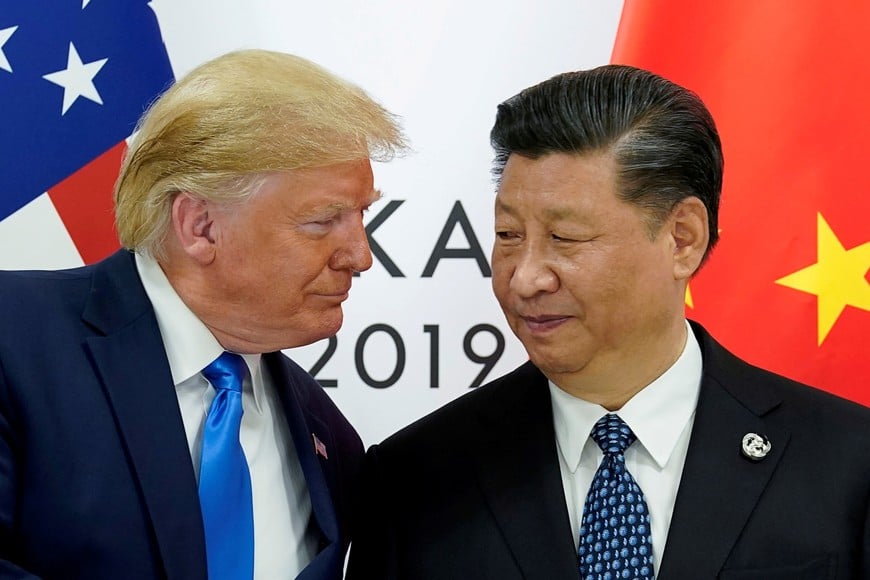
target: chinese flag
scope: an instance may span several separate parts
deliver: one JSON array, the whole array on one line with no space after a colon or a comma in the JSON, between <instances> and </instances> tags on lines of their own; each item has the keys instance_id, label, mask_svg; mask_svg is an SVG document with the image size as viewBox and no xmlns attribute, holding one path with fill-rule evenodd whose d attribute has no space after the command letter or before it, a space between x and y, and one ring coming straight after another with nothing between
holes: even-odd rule
<instances>
[{"instance_id":1,"label":"chinese flag","mask_svg":"<svg viewBox=\"0 0 870 580\"><path fill-rule=\"evenodd\" d=\"M864 173L870 165L870 2L860 0L781 2L774 0L723 2L625 0L612 61L646 68L698 93L710 109L719 129L725 156L724 188L720 212L720 243L703 269L691 282L687 298L687 316L702 323L733 352L752 363L870 406L870 186Z\"/></svg>"}]
</instances>

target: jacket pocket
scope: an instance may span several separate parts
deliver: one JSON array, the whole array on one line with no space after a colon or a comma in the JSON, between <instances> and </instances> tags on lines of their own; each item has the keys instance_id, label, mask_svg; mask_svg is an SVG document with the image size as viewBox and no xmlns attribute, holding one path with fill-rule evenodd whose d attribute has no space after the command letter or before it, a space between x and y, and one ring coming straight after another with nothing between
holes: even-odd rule
<instances>
[{"instance_id":1,"label":"jacket pocket","mask_svg":"<svg viewBox=\"0 0 870 580\"><path fill-rule=\"evenodd\" d=\"M834 580L836 571L836 557L832 554L798 565L782 566L771 568L735 569L723 570L719 576L719 580Z\"/></svg>"}]
</instances>

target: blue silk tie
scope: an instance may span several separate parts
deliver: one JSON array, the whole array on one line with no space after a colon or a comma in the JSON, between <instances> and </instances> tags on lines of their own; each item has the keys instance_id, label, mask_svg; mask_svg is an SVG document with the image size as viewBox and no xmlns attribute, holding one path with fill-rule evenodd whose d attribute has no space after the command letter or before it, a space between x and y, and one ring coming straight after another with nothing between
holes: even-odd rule
<instances>
[{"instance_id":1,"label":"blue silk tie","mask_svg":"<svg viewBox=\"0 0 870 580\"><path fill-rule=\"evenodd\" d=\"M249 580L253 578L254 548L253 514L251 481L247 463L239 439L242 414L242 384L247 368L243 358L236 354L225 352L201 372L217 391L208 413L203 433L200 471L199 492L206 542L206 550L209 580Z\"/></svg>"},{"instance_id":2,"label":"blue silk tie","mask_svg":"<svg viewBox=\"0 0 870 580\"><path fill-rule=\"evenodd\" d=\"M600 419L593 428L591 435L604 453L604 457L594 477L585 501L578 548L580 575L583 580L654 580L652 545L648 510L641 490L625 466L624 451L637 439L631 429L616 414L608 414Z\"/></svg>"}]
</instances>

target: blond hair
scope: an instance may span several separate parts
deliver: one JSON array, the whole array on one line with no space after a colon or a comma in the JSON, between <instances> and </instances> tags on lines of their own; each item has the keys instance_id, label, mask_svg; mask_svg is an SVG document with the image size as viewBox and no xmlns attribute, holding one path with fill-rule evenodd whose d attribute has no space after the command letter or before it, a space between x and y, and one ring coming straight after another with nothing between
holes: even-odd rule
<instances>
[{"instance_id":1,"label":"blond hair","mask_svg":"<svg viewBox=\"0 0 870 580\"><path fill-rule=\"evenodd\" d=\"M172 200L181 191L221 203L245 199L257 191L264 178L272 172L318 167L367 158L384 162L407 149L395 116L373 101L362 89L339 78L314 63L297 56L261 50L247 50L227 54L199 66L166 91L141 118L122 165L114 194L117 231L124 247L160 257L169 228Z\"/></svg>"}]
</instances>

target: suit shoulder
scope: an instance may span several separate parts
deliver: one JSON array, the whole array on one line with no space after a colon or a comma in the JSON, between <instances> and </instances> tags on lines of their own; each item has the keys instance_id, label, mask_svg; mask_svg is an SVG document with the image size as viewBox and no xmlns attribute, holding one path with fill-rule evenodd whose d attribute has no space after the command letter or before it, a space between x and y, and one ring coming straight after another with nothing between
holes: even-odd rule
<instances>
[{"instance_id":1,"label":"suit shoulder","mask_svg":"<svg viewBox=\"0 0 870 580\"><path fill-rule=\"evenodd\" d=\"M71 287L89 283L92 273L92 267L84 266L78 268L54 271L50 270L0 270L0 303L11 301L38 301L48 296L62 297L67 294L61 290Z\"/></svg>"},{"instance_id":2,"label":"suit shoulder","mask_svg":"<svg viewBox=\"0 0 870 580\"><path fill-rule=\"evenodd\" d=\"M15 345L25 334L39 335L40 332L52 332L57 330L57 325L62 321L79 319L91 288L92 271L88 266L69 270L51 271L0 271L0 338L6 337L12 340L11 344Z\"/></svg>"},{"instance_id":3,"label":"suit shoulder","mask_svg":"<svg viewBox=\"0 0 870 580\"><path fill-rule=\"evenodd\" d=\"M526 404L530 393L536 390L548 399L549 394L546 388L546 380L537 368L530 363L526 363L516 369L463 395L408 425L385 440L380 446L383 449L408 445L413 447L431 438L442 438L452 433L454 437L463 437L469 425L476 424L482 415L519 408Z\"/></svg>"},{"instance_id":4,"label":"suit shoulder","mask_svg":"<svg viewBox=\"0 0 870 580\"><path fill-rule=\"evenodd\" d=\"M712 371L712 377L745 406L754 412L763 415L773 409L783 419L807 432L849 433L860 434L870 437L870 408L814 386L802 383L748 363L726 352L733 360L726 373L720 370Z\"/></svg>"},{"instance_id":5,"label":"suit shoulder","mask_svg":"<svg viewBox=\"0 0 870 580\"><path fill-rule=\"evenodd\" d=\"M316 405L331 409L338 410L338 408L313 376L300 366L291 358L283 352L279 352L269 356L275 356L275 360L284 365L294 385L306 399Z\"/></svg>"},{"instance_id":6,"label":"suit shoulder","mask_svg":"<svg viewBox=\"0 0 870 580\"><path fill-rule=\"evenodd\" d=\"M328 425L333 432L340 434L355 446L363 447L361 441L356 431L348 420L325 390L311 375L288 356L282 352L265 355L270 364L276 364L282 367L288 376L292 388L296 389L300 401L309 412Z\"/></svg>"},{"instance_id":7,"label":"suit shoulder","mask_svg":"<svg viewBox=\"0 0 870 580\"><path fill-rule=\"evenodd\" d=\"M870 436L870 408L814 386L801 383L763 370L768 376L769 380L782 395L783 400L796 407L810 421L818 422L819 426L834 425L850 431L859 430Z\"/></svg>"},{"instance_id":8,"label":"suit shoulder","mask_svg":"<svg viewBox=\"0 0 870 580\"><path fill-rule=\"evenodd\" d=\"M757 414L763 414L774 408L799 416L806 420L824 421L825 425L841 421L853 422L857 426L870 426L870 408L864 406L811 385L805 384L756 366L736 356L712 338L707 331L697 323L693 324L703 350L705 376L715 381L745 406Z\"/></svg>"},{"instance_id":9,"label":"suit shoulder","mask_svg":"<svg viewBox=\"0 0 870 580\"><path fill-rule=\"evenodd\" d=\"M866 420L870 420L870 408L864 406L812 385L802 383L771 371L741 361L744 366L744 372L747 379L752 375L753 379L747 381L748 384L759 385L765 390L780 397L785 401L806 406L811 409L828 410Z\"/></svg>"}]
</instances>

